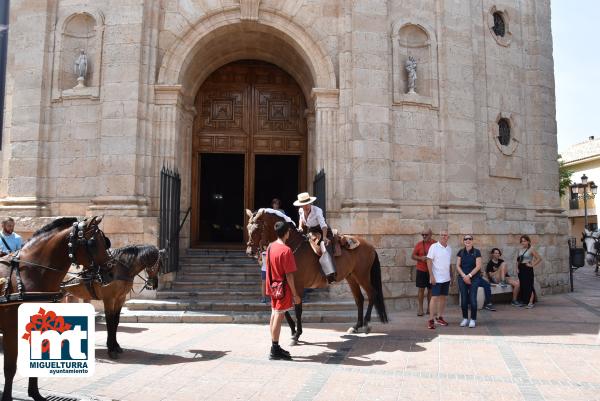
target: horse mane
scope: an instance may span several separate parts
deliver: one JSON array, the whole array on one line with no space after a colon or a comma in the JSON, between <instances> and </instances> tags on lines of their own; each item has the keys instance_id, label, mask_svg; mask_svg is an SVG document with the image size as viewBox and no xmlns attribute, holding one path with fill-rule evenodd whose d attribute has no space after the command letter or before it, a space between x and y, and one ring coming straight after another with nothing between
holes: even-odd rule
<instances>
[{"instance_id":1,"label":"horse mane","mask_svg":"<svg viewBox=\"0 0 600 401\"><path fill-rule=\"evenodd\" d=\"M153 264L157 261L159 249L153 245L130 245L124 247L112 249L112 254L115 259L117 259L129 268L133 267L133 263L137 258L143 266L148 266Z\"/></svg>"},{"instance_id":2,"label":"horse mane","mask_svg":"<svg viewBox=\"0 0 600 401\"><path fill-rule=\"evenodd\" d=\"M23 249L30 246L39 240L46 237L51 233L57 230L65 228L68 226L72 226L73 223L79 220L75 217L59 217L50 223L46 225L34 232L30 239L28 239L23 245Z\"/></svg>"}]
</instances>

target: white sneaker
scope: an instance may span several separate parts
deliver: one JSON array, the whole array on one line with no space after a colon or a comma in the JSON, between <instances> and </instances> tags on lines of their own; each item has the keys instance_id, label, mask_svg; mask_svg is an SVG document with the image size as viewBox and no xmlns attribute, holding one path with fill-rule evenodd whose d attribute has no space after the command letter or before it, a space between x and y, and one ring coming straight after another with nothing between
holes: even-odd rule
<instances>
[{"instance_id":1,"label":"white sneaker","mask_svg":"<svg viewBox=\"0 0 600 401\"><path fill-rule=\"evenodd\" d=\"M529 303L525 308L527 309L531 309L534 308L534 304L533 303Z\"/></svg>"},{"instance_id":2,"label":"white sneaker","mask_svg":"<svg viewBox=\"0 0 600 401\"><path fill-rule=\"evenodd\" d=\"M476 326L476 321L472 319L471 319L469 323L469 328L475 328Z\"/></svg>"},{"instance_id":3,"label":"white sneaker","mask_svg":"<svg viewBox=\"0 0 600 401\"><path fill-rule=\"evenodd\" d=\"M468 319L464 318L466 319L462 319L461 324L460 322L460 327L466 327L468 323Z\"/></svg>"}]
</instances>

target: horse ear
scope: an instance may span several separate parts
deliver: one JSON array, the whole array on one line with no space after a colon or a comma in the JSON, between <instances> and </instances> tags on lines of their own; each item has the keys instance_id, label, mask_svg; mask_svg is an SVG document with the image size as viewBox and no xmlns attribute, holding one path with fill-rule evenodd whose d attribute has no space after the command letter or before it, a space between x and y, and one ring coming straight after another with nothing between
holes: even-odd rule
<instances>
[{"instance_id":1,"label":"horse ear","mask_svg":"<svg viewBox=\"0 0 600 401\"><path fill-rule=\"evenodd\" d=\"M248 209L246 209L246 214L247 214L250 219L253 215L252 211Z\"/></svg>"}]
</instances>

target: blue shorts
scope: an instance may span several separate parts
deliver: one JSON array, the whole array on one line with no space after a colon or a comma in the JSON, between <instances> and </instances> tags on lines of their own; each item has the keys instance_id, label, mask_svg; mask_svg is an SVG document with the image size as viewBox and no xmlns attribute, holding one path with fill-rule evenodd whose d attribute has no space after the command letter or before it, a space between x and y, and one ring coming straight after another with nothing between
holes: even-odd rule
<instances>
[{"instance_id":1,"label":"blue shorts","mask_svg":"<svg viewBox=\"0 0 600 401\"><path fill-rule=\"evenodd\" d=\"M447 296L449 292L450 282L449 280L448 282L440 283L436 283L436 284L432 286L431 292L432 296Z\"/></svg>"},{"instance_id":2,"label":"blue shorts","mask_svg":"<svg viewBox=\"0 0 600 401\"><path fill-rule=\"evenodd\" d=\"M261 269L261 278L264 282L266 279L266 271L262 271Z\"/></svg>"}]
</instances>

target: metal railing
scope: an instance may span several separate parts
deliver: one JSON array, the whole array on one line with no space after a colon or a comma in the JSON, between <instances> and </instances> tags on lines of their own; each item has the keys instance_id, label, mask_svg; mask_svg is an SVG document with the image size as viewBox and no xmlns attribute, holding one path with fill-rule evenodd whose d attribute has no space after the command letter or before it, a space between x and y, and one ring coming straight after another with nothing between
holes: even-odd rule
<instances>
[{"instance_id":1,"label":"metal railing","mask_svg":"<svg viewBox=\"0 0 600 401\"><path fill-rule=\"evenodd\" d=\"M167 167L163 166L160 177L160 219L159 242L160 249L166 249L166 263L163 264L161 273L167 273L177 271L179 266L179 234L180 226L179 221L180 209L181 179L177 169L172 170Z\"/></svg>"}]
</instances>

